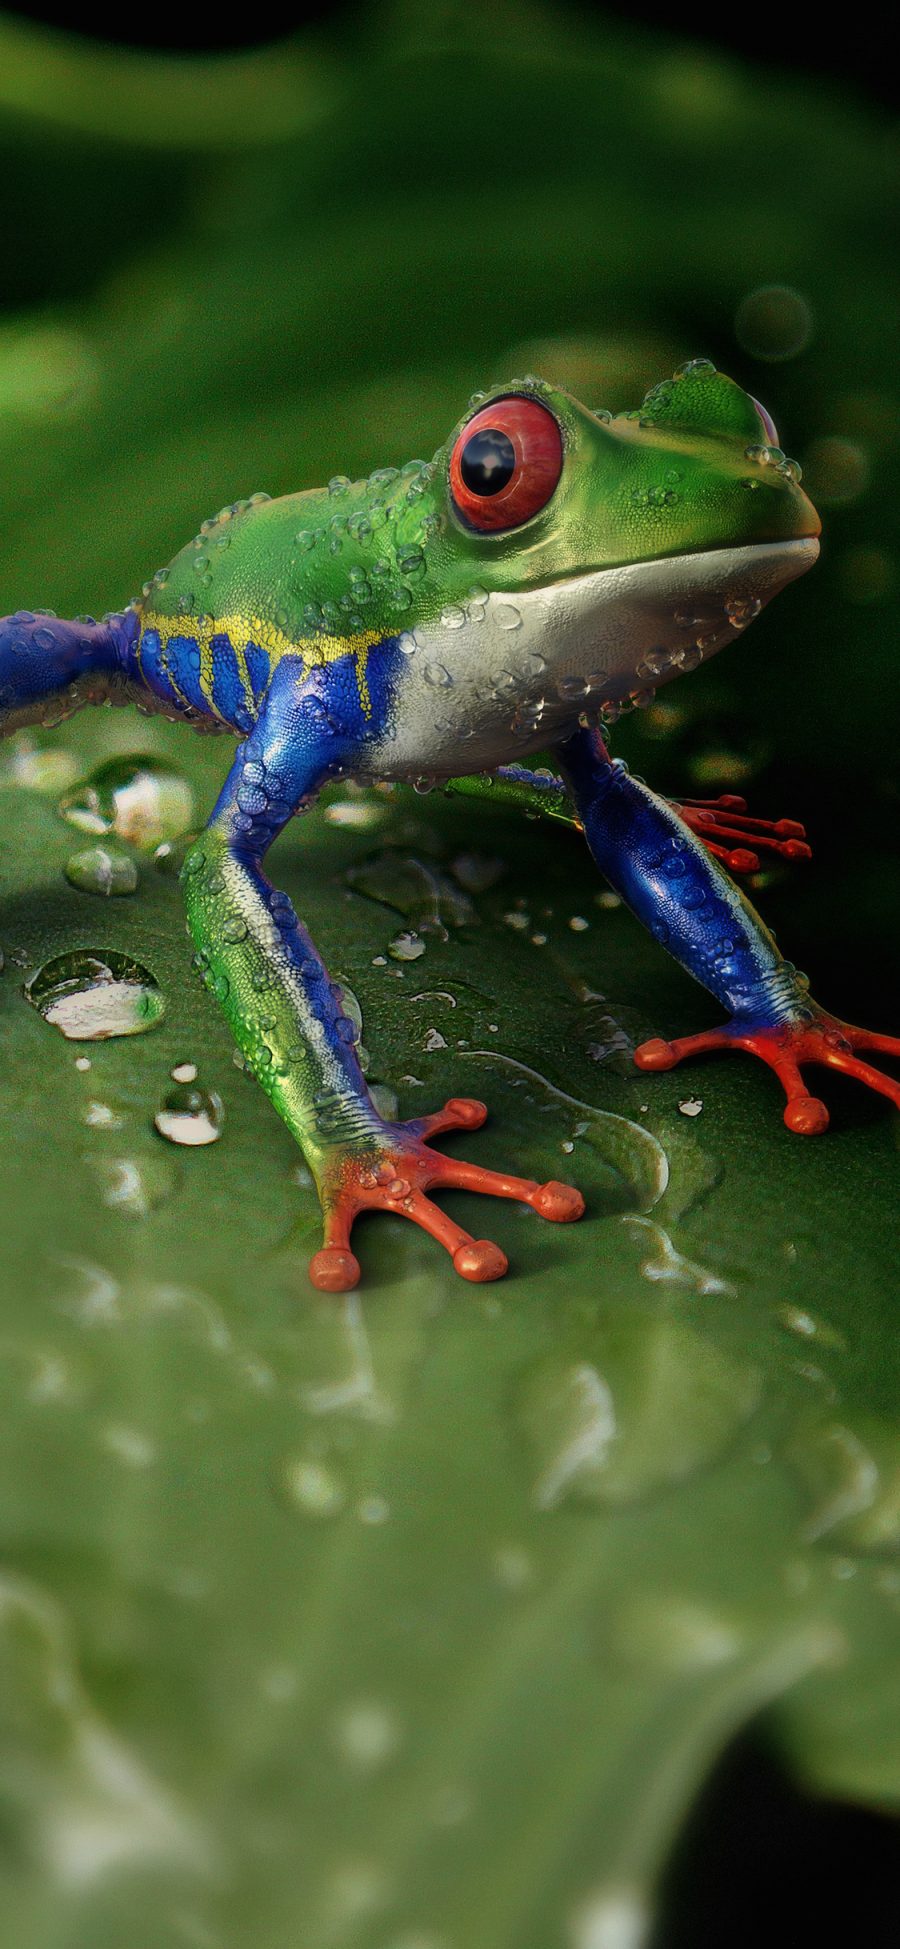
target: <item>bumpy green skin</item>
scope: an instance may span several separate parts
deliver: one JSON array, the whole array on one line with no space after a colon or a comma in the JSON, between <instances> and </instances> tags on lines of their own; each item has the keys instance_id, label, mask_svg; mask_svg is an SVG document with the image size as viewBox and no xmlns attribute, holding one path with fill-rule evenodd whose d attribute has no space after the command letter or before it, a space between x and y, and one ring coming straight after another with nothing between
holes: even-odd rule
<instances>
[{"instance_id":1,"label":"bumpy green skin","mask_svg":"<svg viewBox=\"0 0 900 1949\"><path fill-rule=\"evenodd\" d=\"M462 603L473 586L511 595L600 569L729 545L739 546L817 532L817 523L779 450L769 450L754 403L734 382L698 360L680 377L652 389L639 412L601 419L563 391L536 379L514 380L475 399L431 462L414 461L355 483L338 477L327 489L243 504L236 515L224 509L150 586L142 607L144 620L184 627L200 618L259 620L276 659L300 650L311 663L437 621L445 607ZM448 493L448 462L460 428L482 400L526 390L551 407L562 429L566 453L562 480L549 505L522 529L491 537L474 533L453 516ZM748 447L763 461L748 460Z\"/></svg>"}]
</instances>

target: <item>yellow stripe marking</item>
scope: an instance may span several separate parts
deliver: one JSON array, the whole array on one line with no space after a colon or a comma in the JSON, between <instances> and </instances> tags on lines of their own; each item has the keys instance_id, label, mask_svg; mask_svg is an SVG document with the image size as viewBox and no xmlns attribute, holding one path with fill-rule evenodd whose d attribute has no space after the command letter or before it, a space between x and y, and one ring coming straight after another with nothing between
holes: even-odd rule
<instances>
[{"instance_id":1,"label":"yellow stripe marking","mask_svg":"<svg viewBox=\"0 0 900 1949\"><path fill-rule=\"evenodd\" d=\"M267 618L237 615L196 618L189 616L163 616L143 611L141 618L142 631L152 630L159 635L161 660L173 687L188 706L165 656L171 638L182 637L196 642L201 655L200 690L218 716L212 697L213 675L212 638L222 633L228 637L236 658L240 679L249 702L254 698L246 658L246 647L252 643L267 651L272 671L284 656L301 657L306 675L311 669L351 654L356 658L356 676L361 707L368 718L372 710L367 674L368 652L383 639L382 631L371 629L343 637L331 634L291 639Z\"/></svg>"}]
</instances>

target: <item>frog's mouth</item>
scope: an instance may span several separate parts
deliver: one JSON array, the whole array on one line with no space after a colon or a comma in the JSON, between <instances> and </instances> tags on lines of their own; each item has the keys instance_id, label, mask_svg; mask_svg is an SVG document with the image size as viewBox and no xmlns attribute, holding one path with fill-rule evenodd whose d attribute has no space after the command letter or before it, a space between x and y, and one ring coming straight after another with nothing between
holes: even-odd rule
<instances>
[{"instance_id":1,"label":"frog's mouth","mask_svg":"<svg viewBox=\"0 0 900 1949\"><path fill-rule=\"evenodd\" d=\"M599 705L648 691L697 665L737 638L774 595L814 564L820 548L816 537L677 555L591 572L514 598L528 640L539 641L559 699Z\"/></svg>"}]
</instances>

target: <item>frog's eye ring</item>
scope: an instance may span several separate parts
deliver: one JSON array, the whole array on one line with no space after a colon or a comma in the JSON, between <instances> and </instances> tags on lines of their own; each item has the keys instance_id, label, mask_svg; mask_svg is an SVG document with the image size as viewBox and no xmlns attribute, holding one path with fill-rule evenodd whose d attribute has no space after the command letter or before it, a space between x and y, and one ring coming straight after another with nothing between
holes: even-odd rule
<instances>
[{"instance_id":1,"label":"frog's eye ring","mask_svg":"<svg viewBox=\"0 0 900 1949\"><path fill-rule=\"evenodd\" d=\"M780 446L778 432L772 417L764 406L750 394L751 402L759 417L764 429L767 443L771 446L776 448Z\"/></svg>"},{"instance_id":2,"label":"frog's eye ring","mask_svg":"<svg viewBox=\"0 0 900 1949\"><path fill-rule=\"evenodd\" d=\"M496 533L521 525L540 511L549 501L560 479L564 451L558 423L553 414L534 399L512 395L494 401L469 420L457 439L450 461L450 488L455 509L467 525L481 532Z\"/></svg>"}]
</instances>

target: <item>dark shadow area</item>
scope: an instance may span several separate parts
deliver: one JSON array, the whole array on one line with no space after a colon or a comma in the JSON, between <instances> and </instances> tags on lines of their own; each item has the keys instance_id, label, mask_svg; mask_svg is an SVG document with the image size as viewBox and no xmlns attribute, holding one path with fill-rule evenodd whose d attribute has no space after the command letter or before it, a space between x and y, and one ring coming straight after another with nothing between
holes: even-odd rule
<instances>
[{"instance_id":1,"label":"dark shadow area","mask_svg":"<svg viewBox=\"0 0 900 1949\"><path fill-rule=\"evenodd\" d=\"M797 1949L797 1945L815 1942L817 1949L844 1949L848 1943L869 1949L893 1949L900 1934L900 1822L855 1807L818 1801L805 1796L757 1743L747 1739L735 1746L714 1774L688 1823L663 1883L664 1921L654 1936L651 1949L752 1949Z\"/></svg>"}]
</instances>

